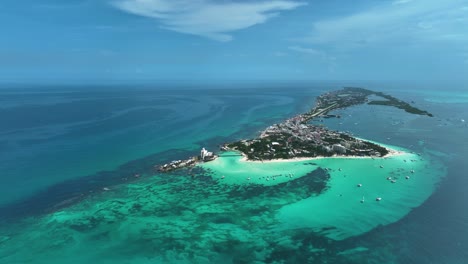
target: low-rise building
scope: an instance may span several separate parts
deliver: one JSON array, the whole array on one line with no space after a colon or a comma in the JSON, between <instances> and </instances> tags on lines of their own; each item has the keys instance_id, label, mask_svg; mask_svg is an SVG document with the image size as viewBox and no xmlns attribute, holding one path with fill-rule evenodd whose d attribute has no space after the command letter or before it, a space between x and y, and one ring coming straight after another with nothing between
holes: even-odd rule
<instances>
[{"instance_id":1,"label":"low-rise building","mask_svg":"<svg viewBox=\"0 0 468 264\"><path fill-rule=\"evenodd\" d=\"M340 144L334 144L332 147L333 151L335 151L337 153L342 154L346 153L346 148Z\"/></svg>"}]
</instances>

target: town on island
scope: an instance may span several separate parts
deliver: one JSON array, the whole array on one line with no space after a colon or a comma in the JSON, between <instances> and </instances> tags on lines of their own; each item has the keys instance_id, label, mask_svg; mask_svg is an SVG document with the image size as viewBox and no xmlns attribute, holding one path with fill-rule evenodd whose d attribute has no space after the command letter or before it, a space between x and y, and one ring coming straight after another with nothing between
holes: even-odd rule
<instances>
[{"instance_id":1,"label":"town on island","mask_svg":"<svg viewBox=\"0 0 468 264\"><path fill-rule=\"evenodd\" d=\"M313 119L318 118L341 117L337 115L328 114L332 111L362 104L392 106L412 114L425 115L432 117L431 113L419 109L408 103L386 94L362 88L347 87L320 95L316 100L316 104L309 112L292 117L278 124L271 125L259 134L258 138L239 141L220 145L220 151L236 151L243 155L248 161L285 160L300 158L311 158L336 156L383 157L389 154L390 150L377 144L354 137L344 132L333 131L321 125L310 124ZM160 166L155 166L159 171L166 172L181 168L193 166L200 162L210 162L219 156L203 148L199 155L185 160L176 160Z\"/></svg>"}]
</instances>

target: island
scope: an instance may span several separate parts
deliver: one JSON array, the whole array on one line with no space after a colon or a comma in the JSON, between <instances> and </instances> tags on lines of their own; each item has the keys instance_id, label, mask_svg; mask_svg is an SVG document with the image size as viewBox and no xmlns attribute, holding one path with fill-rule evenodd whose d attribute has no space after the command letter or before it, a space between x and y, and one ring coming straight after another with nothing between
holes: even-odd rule
<instances>
[{"instance_id":1,"label":"island","mask_svg":"<svg viewBox=\"0 0 468 264\"><path fill-rule=\"evenodd\" d=\"M222 151L238 151L248 160L256 161L273 160L279 159L284 160L299 158L308 158L342 156L375 157L384 157L392 151L383 146L354 137L348 133L330 130L322 125L315 125L310 122L316 118L328 118L333 117L340 118L340 116L328 114L332 111L362 104L392 106L412 114L434 116L429 112L419 109L390 95L362 88L350 87L345 88L320 95L316 100L316 104L309 112L295 116L277 124L273 124L260 133L258 138L246 139L231 143L225 143L220 147ZM164 172L195 165L199 162L206 162L216 159L217 155L202 148L200 155L186 160L178 160L158 167L159 170Z\"/></svg>"}]
</instances>

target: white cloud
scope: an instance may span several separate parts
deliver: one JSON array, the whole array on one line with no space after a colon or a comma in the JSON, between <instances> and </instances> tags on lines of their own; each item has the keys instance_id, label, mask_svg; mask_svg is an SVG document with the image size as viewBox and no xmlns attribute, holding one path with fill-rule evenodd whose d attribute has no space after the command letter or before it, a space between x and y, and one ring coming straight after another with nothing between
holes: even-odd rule
<instances>
[{"instance_id":1,"label":"white cloud","mask_svg":"<svg viewBox=\"0 0 468 264\"><path fill-rule=\"evenodd\" d=\"M306 4L305 3L292 0L275 0L234 2L228 1L192 0L115 0L112 5L122 10L137 15L153 18L158 20L162 23L164 28L178 32L202 36L221 41L230 41L233 37L228 33L263 23L277 15L282 11L294 9Z\"/></svg>"},{"instance_id":2,"label":"white cloud","mask_svg":"<svg viewBox=\"0 0 468 264\"><path fill-rule=\"evenodd\" d=\"M318 55L323 56L324 54L323 52L312 48L306 48L299 46L291 46L287 49L294 51L304 53L311 55Z\"/></svg>"},{"instance_id":3,"label":"white cloud","mask_svg":"<svg viewBox=\"0 0 468 264\"><path fill-rule=\"evenodd\" d=\"M328 65L328 69L330 73L335 71L336 63L336 57L332 56L321 50L319 50L312 48L308 48L300 46L289 46L288 49L297 52L302 53L316 57Z\"/></svg>"},{"instance_id":4,"label":"white cloud","mask_svg":"<svg viewBox=\"0 0 468 264\"><path fill-rule=\"evenodd\" d=\"M419 44L426 43L435 43L439 41L456 41L460 44L468 44L468 34L466 34L466 28L468 28L468 12L462 8L467 0L401 0L385 4L357 13L332 19L323 20L314 23L312 32L305 40L317 44L323 44L347 47L365 46L373 44L402 44L415 43Z\"/></svg>"}]
</instances>

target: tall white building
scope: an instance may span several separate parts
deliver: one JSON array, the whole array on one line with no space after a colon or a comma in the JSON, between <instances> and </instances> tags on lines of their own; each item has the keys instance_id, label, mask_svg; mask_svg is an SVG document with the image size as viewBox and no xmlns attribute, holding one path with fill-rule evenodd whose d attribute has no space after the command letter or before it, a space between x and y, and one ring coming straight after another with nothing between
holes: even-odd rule
<instances>
[{"instance_id":1,"label":"tall white building","mask_svg":"<svg viewBox=\"0 0 468 264\"><path fill-rule=\"evenodd\" d=\"M214 156L213 155L213 153L208 151L204 148L203 147L200 153L200 156L201 160L205 160L206 158Z\"/></svg>"}]
</instances>

